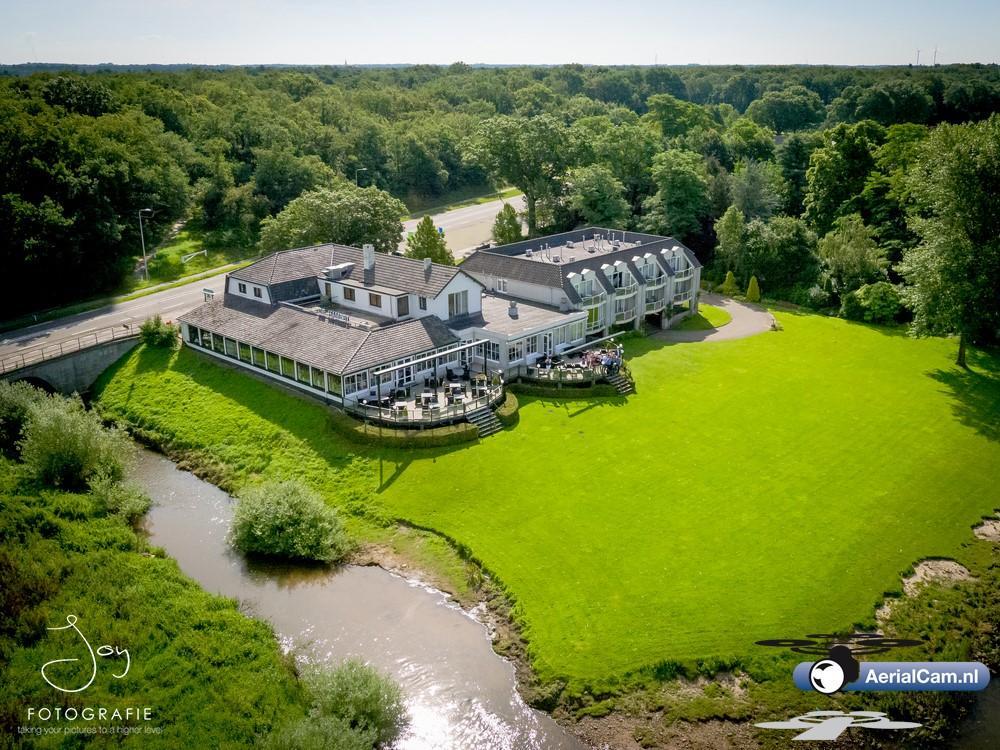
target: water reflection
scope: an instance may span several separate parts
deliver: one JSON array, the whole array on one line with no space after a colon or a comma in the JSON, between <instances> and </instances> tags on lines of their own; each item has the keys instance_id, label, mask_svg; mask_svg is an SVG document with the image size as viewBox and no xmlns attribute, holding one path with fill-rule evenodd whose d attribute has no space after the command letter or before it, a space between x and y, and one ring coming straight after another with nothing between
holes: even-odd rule
<instances>
[{"instance_id":1,"label":"water reflection","mask_svg":"<svg viewBox=\"0 0 1000 750\"><path fill-rule=\"evenodd\" d=\"M154 499L146 524L153 544L164 548L185 573L209 591L238 599L247 610L272 623L284 647L306 660L339 661L354 656L394 676L404 689L412 721L408 735L398 744L399 750L421 750L433 748L520 750L548 748L581 750L584 746L561 729L550 717L528 708L515 692L513 667L493 653L485 627L440 592L376 568L348 566L337 570L249 562L229 549L225 539L231 517L231 500L223 491L175 467L167 458L143 451L132 475Z\"/></svg>"}]
</instances>

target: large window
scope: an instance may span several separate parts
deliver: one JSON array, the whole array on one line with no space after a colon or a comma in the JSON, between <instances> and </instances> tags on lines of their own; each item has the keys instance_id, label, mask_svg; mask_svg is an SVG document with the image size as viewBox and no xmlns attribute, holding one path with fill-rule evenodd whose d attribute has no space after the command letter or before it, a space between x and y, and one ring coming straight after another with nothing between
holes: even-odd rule
<instances>
[{"instance_id":1,"label":"large window","mask_svg":"<svg viewBox=\"0 0 1000 750\"><path fill-rule=\"evenodd\" d=\"M468 291L464 291L448 294L448 312L449 318L452 318L468 314Z\"/></svg>"},{"instance_id":2,"label":"large window","mask_svg":"<svg viewBox=\"0 0 1000 750\"><path fill-rule=\"evenodd\" d=\"M290 379L295 379L295 366L294 361L286 357L281 357L281 375Z\"/></svg>"},{"instance_id":3,"label":"large window","mask_svg":"<svg viewBox=\"0 0 1000 750\"><path fill-rule=\"evenodd\" d=\"M530 355L538 352L538 335L534 335L529 337L525 340L525 344L524 348L525 354Z\"/></svg>"},{"instance_id":4,"label":"large window","mask_svg":"<svg viewBox=\"0 0 1000 750\"><path fill-rule=\"evenodd\" d=\"M330 393L337 395L341 395L341 380L340 376L333 373L327 373L327 379L326 390Z\"/></svg>"},{"instance_id":5,"label":"large window","mask_svg":"<svg viewBox=\"0 0 1000 750\"><path fill-rule=\"evenodd\" d=\"M213 334L212 339L212 346L214 350L218 353L225 353L224 344L224 338L217 334Z\"/></svg>"},{"instance_id":6,"label":"large window","mask_svg":"<svg viewBox=\"0 0 1000 750\"><path fill-rule=\"evenodd\" d=\"M266 367L268 371L280 374L280 360L279 356L271 352L266 352Z\"/></svg>"},{"instance_id":7,"label":"large window","mask_svg":"<svg viewBox=\"0 0 1000 750\"><path fill-rule=\"evenodd\" d=\"M377 308L381 308L381 295L373 293L369 293L369 306Z\"/></svg>"},{"instance_id":8,"label":"large window","mask_svg":"<svg viewBox=\"0 0 1000 750\"><path fill-rule=\"evenodd\" d=\"M266 367L266 359L264 350L255 347L251 347L252 357L252 365L263 368Z\"/></svg>"},{"instance_id":9,"label":"large window","mask_svg":"<svg viewBox=\"0 0 1000 750\"><path fill-rule=\"evenodd\" d=\"M367 371L347 376L344 378L343 393L350 393L363 392L368 390L368 378Z\"/></svg>"},{"instance_id":10,"label":"large window","mask_svg":"<svg viewBox=\"0 0 1000 750\"><path fill-rule=\"evenodd\" d=\"M326 388L324 371L315 368L311 368L312 386L320 390L324 390Z\"/></svg>"},{"instance_id":11,"label":"large window","mask_svg":"<svg viewBox=\"0 0 1000 750\"><path fill-rule=\"evenodd\" d=\"M188 338L189 342L199 344L200 342L200 331L198 328L188 325Z\"/></svg>"},{"instance_id":12,"label":"large window","mask_svg":"<svg viewBox=\"0 0 1000 750\"><path fill-rule=\"evenodd\" d=\"M258 298L262 298L262 292L260 287L255 286L253 289L253 293L254 297Z\"/></svg>"},{"instance_id":13,"label":"large window","mask_svg":"<svg viewBox=\"0 0 1000 750\"><path fill-rule=\"evenodd\" d=\"M237 344L235 340L229 338L225 338L224 346L226 355L235 358L238 356L238 351Z\"/></svg>"},{"instance_id":14,"label":"large window","mask_svg":"<svg viewBox=\"0 0 1000 750\"><path fill-rule=\"evenodd\" d=\"M402 296L397 298L397 313L399 317L403 317L409 315L409 296Z\"/></svg>"},{"instance_id":15,"label":"large window","mask_svg":"<svg viewBox=\"0 0 1000 750\"><path fill-rule=\"evenodd\" d=\"M500 344L493 341L485 341L484 343L485 355L487 359L496 362L500 362Z\"/></svg>"},{"instance_id":16,"label":"large window","mask_svg":"<svg viewBox=\"0 0 1000 750\"><path fill-rule=\"evenodd\" d=\"M298 362L296 370L296 377L299 382L305 385L311 385L310 376L310 366Z\"/></svg>"},{"instance_id":17,"label":"large window","mask_svg":"<svg viewBox=\"0 0 1000 750\"><path fill-rule=\"evenodd\" d=\"M418 296L418 306L420 310L427 310L427 298L424 296Z\"/></svg>"},{"instance_id":18,"label":"large window","mask_svg":"<svg viewBox=\"0 0 1000 750\"><path fill-rule=\"evenodd\" d=\"M356 301L356 296L355 289L348 287L343 287L343 296L345 301Z\"/></svg>"},{"instance_id":19,"label":"large window","mask_svg":"<svg viewBox=\"0 0 1000 750\"><path fill-rule=\"evenodd\" d=\"M524 341L522 340L509 344L508 351L508 362L512 363L523 358L524 354Z\"/></svg>"},{"instance_id":20,"label":"large window","mask_svg":"<svg viewBox=\"0 0 1000 750\"><path fill-rule=\"evenodd\" d=\"M596 327L600 324L601 314L602 307L595 307L587 309L587 325L588 329L592 329Z\"/></svg>"},{"instance_id":21,"label":"large window","mask_svg":"<svg viewBox=\"0 0 1000 750\"><path fill-rule=\"evenodd\" d=\"M238 344L239 358L240 360L246 362L251 362L251 347L247 344L241 342Z\"/></svg>"}]
</instances>

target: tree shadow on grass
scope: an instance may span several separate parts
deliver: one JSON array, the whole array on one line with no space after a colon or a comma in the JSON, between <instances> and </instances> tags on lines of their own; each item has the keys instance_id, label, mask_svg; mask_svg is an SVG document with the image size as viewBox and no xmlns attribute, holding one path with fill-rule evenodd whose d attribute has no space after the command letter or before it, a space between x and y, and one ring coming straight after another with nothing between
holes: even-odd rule
<instances>
[{"instance_id":1,"label":"tree shadow on grass","mask_svg":"<svg viewBox=\"0 0 1000 750\"><path fill-rule=\"evenodd\" d=\"M956 419L964 425L972 428L991 441L1000 442L1000 356L979 350L970 350L967 357L969 366L967 370L957 367L935 370L928 375L946 387Z\"/></svg>"}]
</instances>

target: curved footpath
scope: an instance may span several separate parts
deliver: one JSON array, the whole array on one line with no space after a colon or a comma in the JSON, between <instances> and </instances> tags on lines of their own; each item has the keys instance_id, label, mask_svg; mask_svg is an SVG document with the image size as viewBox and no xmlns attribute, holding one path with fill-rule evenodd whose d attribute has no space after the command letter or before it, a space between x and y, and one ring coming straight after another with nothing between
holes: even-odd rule
<instances>
[{"instance_id":1,"label":"curved footpath","mask_svg":"<svg viewBox=\"0 0 1000 750\"><path fill-rule=\"evenodd\" d=\"M673 342L685 343L739 339L762 333L771 330L774 319L770 312L758 306L738 301L712 293L702 293L699 301L724 309L731 317L731 321L723 327L697 331L667 330L652 333L654 337Z\"/></svg>"}]
</instances>

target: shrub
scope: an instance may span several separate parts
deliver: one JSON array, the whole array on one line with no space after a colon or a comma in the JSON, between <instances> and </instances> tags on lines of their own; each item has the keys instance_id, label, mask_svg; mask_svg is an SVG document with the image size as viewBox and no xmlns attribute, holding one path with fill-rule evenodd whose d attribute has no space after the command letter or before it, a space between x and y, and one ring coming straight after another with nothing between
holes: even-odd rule
<instances>
[{"instance_id":1,"label":"shrub","mask_svg":"<svg viewBox=\"0 0 1000 750\"><path fill-rule=\"evenodd\" d=\"M902 305L897 288L888 282L879 282L864 286L843 296L841 308L841 315L848 319L876 323L888 323L893 321L900 312Z\"/></svg>"},{"instance_id":2,"label":"shrub","mask_svg":"<svg viewBox=\"0 0 1000 750\"><path fill-rule=\"evenodd\" d=\"M857 290L857 296L863 310L864 321L875 323L888 323L893 321L899 313L901 306L900 296L896 287L888 282L879 282L872 284L866 285Z\"/></svg>"},{"instance_id":3,"label":"shrub","mask_svg":"<svg viewBox=\"0 0 1000 750\"><path fill-rule=\"evenodd\" d=\"M841 301L840 315L849 320L861 321L864 316L864 308L856 290L843 295Z\"/></svg>"},{"instance_id":4,"label":"shrub","mask_svg":"<svg viewBox=\"0 0 1000 750\"><path fill-rule=\"evenodd\" d=\"M165 322L162 320L159 314L144 321L140 328L140 338L142 342L150 346L163 347L173 347L177 344L178 338L177 328L174 324Z\"/></svg>"},{"instance_id":5,"label":"shrub","mask_svg":"<svg viewBox=\"0 0 1000 750\"><path fill-rule=\"evenodd\" d=\"M371 750L376 743L374 733L353 728L343 720L332 717L310 717L287 725L277 730L267 737L263 744L264 750Z\"/></svg>"},{"instance_id":6,"label":"shrub","mask_svg":"<svg viewBox=\"0 0 1000 750\"><path fill-rule=\"evenodd\" d=\"M18 441L22 438L24 426L27 420L30 405L46 398L47 394L43 391L25 382L10 383L6 381L0 381L0 451L13 458L16 454Z\"/></svg>"},{"instance_id":7,"label":"shrub","mask_svg":"<svg viewBox=\"0 0 1000 750\"><path fill-rule=\"evenodd\" d=\"M127 458L131 455L132 445L125 433L116 427L106 428L95 412L88 412L79 398L50 397L30 405L23 438L20 443L21 457L30 474L45 484L66 489L83 489L91 478L101 474L116 480L121 478Z\"/></svg>"},{"instance_id":8,"label":"shrub","mask_svg":"<svg viewBox=\"0 0 1000 750\"><path fill-rule=\"evenodd\" d=\"M335 562L343 557L348 549L347 537L336 511L325 504L318 494L296 481L272 481L249 487L239 493L230 536L231 544L241 552L272 556L295 560L312 560L327 563Z\"/></svg>"},{"instance_id":9,"label":"shrub","mask_svg":"<svg viewBox=\"0 0 1000 750\"><path fill-rule=\"evenodd\" d=\"M761 294L757 278L754 274L750 279L746 295L746 299L748 302L755 303L760 302Z\"/></svg>"},{"instance_id":10,"label":"shrub","mask_svg":"<svg viewBox=\"0 0 1000 750\"><path fill-rule=\"evenodd\" d=\"M731 297L735 296L738 291L737 283L734 275L732 271L727 271L725 278L720 290L722 294Z\"/></svg>"},{"instance_id":11,"label":"shrub","mask_svg":"<svg viewBox=\"0 0 1000 750\"><path fill-rule=\"evenodd\" d=\"M341 720L353 729L373 736L375 746L386 746L392 744L407 725L408 719L401 689L394 681L359 661L350 660L333 670L316 670L308 672L302 678L312 702L311 716L316 717L329 717Z\"/></svg>"},{"instance_id":12,"label":"shrub","mask_svg":"<svg viewBox=\"0 0 1000 750\"><path fill-rule=\"evenodd\" d=\"M124 483L116 480L108 473L101 471L91 478L89 482L90 494L102 511L108 514L120 517L133 526L149 509L151 502L149 498L139 486L131 483Z\"/></svg>"},{"instance_id":13,"label":"shrub","mask_svg":"<svg viewBox=\"0 0 1000 750\"><path fill-rule=\"evenodd\" d=\"M505 401L496 409L496 415L499 421L505 426L511 426L517 423L519 419L519 404L516 395L508 389L505 394Z\"/></svg>"}]
</instances>

